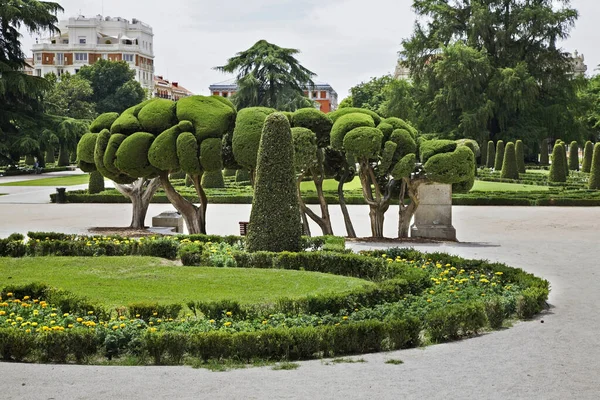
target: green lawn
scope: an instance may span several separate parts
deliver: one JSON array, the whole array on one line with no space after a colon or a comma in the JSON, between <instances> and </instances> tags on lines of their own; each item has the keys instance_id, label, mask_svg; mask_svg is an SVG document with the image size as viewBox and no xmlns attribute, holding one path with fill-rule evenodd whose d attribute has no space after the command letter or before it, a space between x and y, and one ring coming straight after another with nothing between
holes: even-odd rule
<instances>
[{"instance_id":1,"label":"green lawn","mask_svg":"<svg viewBox=\"0 0 600 400\"><path fill-rule=\"evenodd\" d=\"M44 178L32 180L22 181L7 183L0 184L0 186L66 186L86 184L89 182L89 174L82 174L80 175L76 175L61 177L48 178Z\"/></svg>"},{"instance_id":2,"label":"green lawn","mask_svg":"<svg viewBox=\"0 0 600 400\"><path fill-rule=\"evenodd\" d=\"M549 174L549 170L535 169L529 170L529 169L525 171L528 173L535 173L547 175Z\"/></svg>"},{"instance_id":3,"label":"green lawn","mask_svg":"<svg viewBox=\"0 0 600 400\"><path fill-rule=\"evenodd\" d=\"M338 182L333 179L326 179L323 184L323 190L329 192L337 192ZM355 177L353 181L345 184L344 187L344 191L356 190L360 190L362 186L358 177ZM301 191L316 191L315 186L313 181L306 181L301 183Z\"/></svg>"},{"instance_id":4,"label":"green lawn","mask_svg":"<svg viewBox=\"0 0 600 400\"><path fill-rule=\"evenodd\" d=\"M476 181L474 186L472 190L475 191L518 191L522 192L535 191L545 191L550 190L548 186L531 185L527 185L511 183L494 182L480 181Z\"/></svg>"},{"instance_id":5,"label":"green lawn","mask_svg":"<svg viewBox=\"0 0 600 400\"><path fill-rule=\"evenodd\" d=\"M242 303L253 303L273 301L281 297L296 298L311 294L320 294L328 292L344 292L360 286L373 284L364 280L327 274L287 270L192 267L177 266L163 259L147 257L36 257L19 259L3 258L0 263L0 283L5 284L24 284L39 282L67 290L108 307L124 306L134 302L150 301L165 304L193 301L237 300Z\"/></svg>"}]
</instances>

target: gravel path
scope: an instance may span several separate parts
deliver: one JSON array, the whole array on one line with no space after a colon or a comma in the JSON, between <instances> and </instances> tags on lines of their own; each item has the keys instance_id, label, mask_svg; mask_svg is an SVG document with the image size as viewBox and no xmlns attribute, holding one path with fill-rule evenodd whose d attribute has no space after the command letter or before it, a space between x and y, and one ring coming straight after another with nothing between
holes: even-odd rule
<instances>
[{"instance_id":1,"label":"gravel path","mask_svg":"<svg viewBox=\"0 0 600 400\"><path fill-rule=\"evenodd\" d=\"M321 360L302 362L296 371L275 371L268 367L218 373L186 367L118 367L0 364L0 398L48 399L53 398L112 398L141 399L153 398L270 399L275 398L414 399L596 399L600 397L600 349L598 335L600 331L598 264L600 256L600 208L458 207L453 207L455 224L461 244L433 244L413 246L421 250L451 252L465 257L484 258L523 268L551 281L550 310L535 320L516 324L512 328L457 342L424 348L359 356L365 363L327 365ZM218 217L210 220L209 229L226 226L212 231L220 233L235 233L235 222L246 218L249 207L211 206ZM60 213L82 211L74 205L45 205L55 217L43 219L45 228L54 229L60 225ZM14 205L0 205L1 237L8 223L10 232L15 230ZM94 206L94 215L110 215L109 220L126 217L128 209L112 206L114 211ZM350 212L357 215L359 235L368 235L364 208L356 207ZM69 227L73 230L82 229L95 217L87 213L88 220L79 215ZM404 360L402 365L384 364L390 358ZM355 244L356 250L377 246ZM393 235L394 226L385 227L389 235Z\"/></svg>"}]
</instances>

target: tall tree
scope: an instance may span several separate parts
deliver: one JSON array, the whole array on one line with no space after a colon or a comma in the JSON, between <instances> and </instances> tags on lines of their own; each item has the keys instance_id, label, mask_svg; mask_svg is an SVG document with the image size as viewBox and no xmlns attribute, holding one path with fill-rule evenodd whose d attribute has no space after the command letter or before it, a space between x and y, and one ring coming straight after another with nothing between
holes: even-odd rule
<instances>
[{"instance_id":1,"label":"tall tree","mask_svg":"<svg viewBox=\"0 0 600 400\"><path fill-rule=\"evenodd\" d=\"M426 130L442 132L457 138L466 137L480 140L518 137L526 133L525 143L536 142L543 137L558 137L575 128L575 116L569 106L575 97L576 85L572 75L572 57L557 47L557 42L568 37L579 14L570 7L570 0L414 0L413 7L419 18L411 37L403 41L403 54L410 69L413 82L425 90L419 106L430 113Z\"/></svg>"},{"instance_id":2,"label":"tall tree","mask_svg":"<svg viewBox=\"0 0 600 400\"><path fill-rule=\"evenodd\" d=\"M369 82L363 82L351 88L350 91L352 99L352 106L355 107L368 109L375 112L378 112L381 106L387 98L386 97L385 88L395 79L389 75L385 75L377 78L373 77Z\"/></svg>"},{"instance_id":3,"label":"tall tree","mask_svg":"<svg viewBox=\"0 0 600 400\"><path fill-rule=\"evenodd\" d=\"M299 108L310 106L310 101L303 95L304 87L314 85L312 78L316 75L301 65L295 56L300 50L280 47L263 40L259 40L249 49L238 53L227 61L226 65L215 67L218 71L236 74L236 79L239 91L233 96L233 101L238 109L258 106L269 107L281 110L293 111Z\"/></svg>"},{"instance_id":4,"label":"tall tree","mask_svg":"<svg viewBox=\"0 0 600 400\"><path fill-rule=\"evenodd\" d=\"M53 86L44 97L44 103L46 112L55 115L78 119L91 119L95 118L95 106L92 100L93 94L93 90L90 82L78 75L72 75L66 73L61 76L60 81L56 81Z\"/></svg>"},{"instance_id":5,"label":"tall tree","mask_svg":"<svg viewBox=\"0 0 600 400\"><path fill-rule=\"evenodd\" d=\"M129 65L123 61L110 61L101 59L92 65L82 67L78 73L79 77L89 81L93 91L92 102L96 103L96 112L100 114L108 112L116 112L120 113L144 100L146 93L139 83L135 79L135 71L129 68Z\"/></svg>"}]
</instances>

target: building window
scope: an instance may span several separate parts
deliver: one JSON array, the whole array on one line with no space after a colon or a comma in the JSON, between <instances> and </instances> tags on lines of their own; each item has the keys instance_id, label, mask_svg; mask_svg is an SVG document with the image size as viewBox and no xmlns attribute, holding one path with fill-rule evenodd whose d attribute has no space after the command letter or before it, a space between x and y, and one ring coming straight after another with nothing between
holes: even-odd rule
<instances>
[{"instance_id":1,"label":"building window","mask_svg":"<svg viewBox=\"0 0 600 400\"><path fill-rule=\"evenodd\" d=\"M316 99L317 97L317 92L312 92L312 97L310 98Z\"/></svg>"},{"instance_id":2,"label":"building window","mask_svg":"<svg viewBox=\"0 0 600 400\"><path fill-rule=\"evenodd\" d=\"M88 58L88 54L86 53L75 53L75 61L83 62L87 62Z\"/></svg>"},{"instance_id":3,"label":"building window","mask_svg":"<svg viewBox=\"0 0 600 400\"><path fill-rule=\"evenodd\" d=\"M326 99L327 95L326 97L326 91L321 91L320 94L321 98L320 96L321 99Z\"/></svg>"},{"instance_id":4,"label":"building window","mask_svg":"<svg viewBox=\"0 0 600 400\"><path fill-rule=\"evenodd\" d=\"M87 40L86 37L83 37L81 36L77 39L79 40L79 44L86 44Z\"/></svg>"},{"instance_id":5,"label":"building window","mask_svg":"<svg viewBox=\"0 0 600 400\"><path fill-rule=\"evenodd\" d=\"M42 55L38 53L37 55L36 53L35 61L37 62L41 62L42 60Z\"/></svg>"},{"instance_id":6,"label":"building window","mask_svg":"<svg viewBox=\"0 0 600 400\"><path fill-rule=\"evenodd\" d=\"M130 54L124 53L123 56L123 60L127 62L133 62L134 60L134 54Z\"/></svg>"},{"instance_id":7,"label":"building window","mask_svg":"<svg viewBox=\"0 0 600 400\"><path fill-rule=\"evenodd\" d=\"M64 73L64 69L60 68L58 68L57 71L57 76L60 78Z\"/></svg>"},{"instance_id":8,"label":"building window","mask_svg":"<svg viewBox=\"0 0 600 400\"><path fill-rule=\"evenodd\" d=\"M36 76L41 77L42 75L42 70L40 69L36 69Z\"/></svg>"}]
</instances>

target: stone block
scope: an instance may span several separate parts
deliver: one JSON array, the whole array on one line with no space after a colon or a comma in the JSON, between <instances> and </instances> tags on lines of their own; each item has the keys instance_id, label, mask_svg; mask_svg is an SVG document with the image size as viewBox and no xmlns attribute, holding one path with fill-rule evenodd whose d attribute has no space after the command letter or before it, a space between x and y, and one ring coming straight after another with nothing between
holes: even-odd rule
<instances>
[{"instance_id":1,"label":"stone block","mask_svg":"<svg viewBox=\"0 0 600 400\"><path fill-rule=\"evenodd\" d=\"M156 216L152 217L152 227L169 227L174 228L175 232L179 233L183 233L183 222L184 224L183 217L177 212L164 212Z\"/></svg>"},{"instance_id":2,"label":"stone block","mask_svg":"<svg viewBox=\"0 0 600 400\"><path fill-rule=\"evenodd\" d=\"M419 186L419 198L420 202L414 217L414 223L411 228L411 237L419 238L449 240L456 241L456 231L452 224L452 187L448 184L440 184L432 183Z\"/></svg>"}]
</instances>

